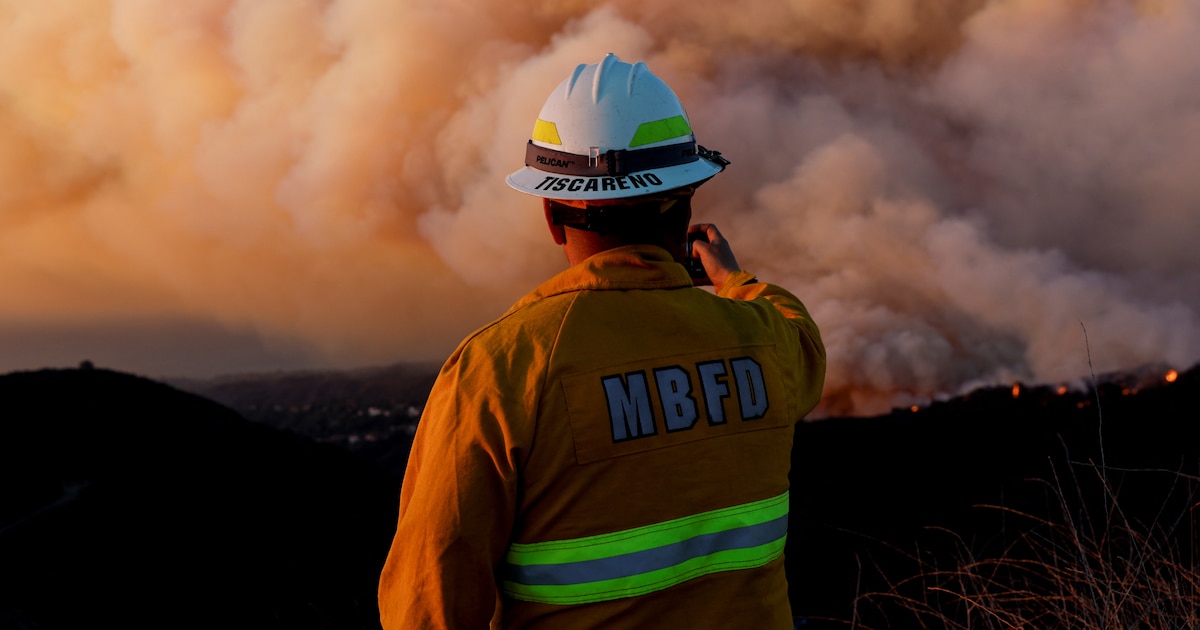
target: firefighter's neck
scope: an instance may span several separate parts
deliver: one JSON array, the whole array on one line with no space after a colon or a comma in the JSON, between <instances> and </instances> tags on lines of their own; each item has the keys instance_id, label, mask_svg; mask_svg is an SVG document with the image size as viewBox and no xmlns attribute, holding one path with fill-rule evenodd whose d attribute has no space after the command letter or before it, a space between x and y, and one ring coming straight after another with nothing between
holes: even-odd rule
<instances>
[{"instance_id":1,"label":"firefighter's neck","mask_svg":"<svg viewBox=\"0 0 1200 630\"><path fill-rule=\"evenodd\" d=\"M677 260L682 261L685 255L687 226L691 216L689 206L687 214L679 219L679 225L671 226L664 225L658 233L651 235L643 235L635 242L624 236L612 233L600 233L556 224L552 216L551 205L547 199L544 205L545 221L555 243L562 246L567 259L570 265L575 265L600 252L630 244L646 244L657 245L665 249Z\"/></svg>"},{"instance_id":2,"label":"firefighter's neck","mask_svg":"<svg viewBox=\"0 0 1200 630\"><path fill-rule=\"evenodd\" d=\"M685 238L671 238L671 235L663 234L653 239L641 239L636 243L614 235L601 233L569 227L563 227L562 239L561 244L569 264L575 265L598 253L619 247L635 244L656 245L665 249L678 260L682 258Z\"/></svg>"},{"instance_id":3,"label":"firefighter's neck","mask_svg":"<svg viewBox=\"0 0 1200 630\"><path fill-rule=\"evenodd\" d=\"M562 244L564 253L570 265L575 265L600 252L622 246L627 243L610 235L603 235L599 233L570 227L564 227Z\"/></svg>"}]
</instances>

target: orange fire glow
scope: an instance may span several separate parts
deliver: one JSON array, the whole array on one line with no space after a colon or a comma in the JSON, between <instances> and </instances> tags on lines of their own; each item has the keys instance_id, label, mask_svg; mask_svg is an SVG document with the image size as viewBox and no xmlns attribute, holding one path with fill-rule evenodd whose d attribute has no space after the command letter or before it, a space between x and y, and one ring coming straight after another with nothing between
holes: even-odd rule
<instances>
[{"instance_id":1,"label":"orange fire glow","mask_svg":"<svg viewBox=\"0 0 1200 630\"><path fill-rule=\"evenodd\" d=\"M1178 374L1176 370L1172 369L1167 372L1165 376L1165 381L1169 383L1173 383L1178 379Z\"/></svg>"},{"instance_id":2,"label":"orange fire glow","mask_svg":"<svg viewBox=\"0 0 1200 630\"><path fill-rule=\"evenodd\" d=\"M1021 387L1020 383L1015 383L1012 387L1012 394L1013 398L1018 398L1021 392Z\"/></svg>"}]
</instances>

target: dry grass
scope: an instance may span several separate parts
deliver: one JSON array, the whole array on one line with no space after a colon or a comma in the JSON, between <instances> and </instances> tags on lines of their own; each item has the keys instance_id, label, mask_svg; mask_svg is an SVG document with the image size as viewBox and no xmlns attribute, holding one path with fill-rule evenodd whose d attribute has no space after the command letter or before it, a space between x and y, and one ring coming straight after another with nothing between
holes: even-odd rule
<instances>
[{"instance_id":1,"label":"dry grass","mask_svg":"<svg viewBox=\"0 0 1200 630\"><path fill-rule=\"evenodd\" d=\"M1200 562L1197 557L1197 477L1160 471L1113 471L1089 464L1076 466L1084 477L1037 481L1047 489L1045 515L998 506L982 506L1002 513L1006 522L1004 538L996 553L976 553L968 542L952 532L943 532L954 550L947 568L945 554L907 554L921 568L916 576L888 583L889 588L859 595L851 627L982 629L1017 628L1200 628ZM1131 475L1149 475L1170 486L1165 495L1173 499L1161 504L1175 507L1136 516L1123 510L1116 478L1127 482Z\"/></svg>"},{"instance_id":2,"label":"dry grass","mask_svg":"<svg viewBox=\"0 0 1200 630\"><path fill-rule=\"evenodd\" d=\"M919 569L914 576L896 582L883 575L887 588L857 596L850 628L919 628L964 630L1085 628L1122 629L1200 629L1200 532L1197 528L1197 513L1200 508L1200 477L1181 471L1111 469L1105 457L1104 420L1094 369L1091 381L1096 398L1099 462L1069 463L1065 481L1052 463L1049 478L1031 481L1044 486L1046 501L1037 511L1000 505L980 506L1004 517L1000 541L984 541L983 552L954 532L941 530L952 551L904 553ZM1086 330L1081 321L1089 368L1093 365Z\"/></svg>"}]
</instances>

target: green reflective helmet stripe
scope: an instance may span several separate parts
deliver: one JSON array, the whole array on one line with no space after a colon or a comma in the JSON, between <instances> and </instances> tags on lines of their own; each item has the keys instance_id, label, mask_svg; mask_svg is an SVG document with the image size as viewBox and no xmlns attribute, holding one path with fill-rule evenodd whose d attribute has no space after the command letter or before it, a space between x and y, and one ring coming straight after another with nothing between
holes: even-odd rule
<instances>
[{"instance_id":1,"label":"green reflective helmet stripe","mask_svg":"<svg viewBox=\"0 0 1200 630\"><path fill-rule=\"evenodd\" d=\"M668 140L691 134L692 130L688 122L684 116L678 115L672 117L640 124L629 144L630 148Z\"/></svg>"},{"instance_id":2,"label":"green reflective helmet stripe","mask_svg":"<svg viewBox=\"0 0 1200 630\"><path fill-rule=\"evenodd\" d=\"M534 544L512 544L508 553L501 586L505 594L517 599L553 604L576 604L604 601L654 592L700 576L718 572L763 566L782 555L787 533L788 496L787 492L770 499L703 513L652 525L596 536Z\"/></svg>"}]
</instances>

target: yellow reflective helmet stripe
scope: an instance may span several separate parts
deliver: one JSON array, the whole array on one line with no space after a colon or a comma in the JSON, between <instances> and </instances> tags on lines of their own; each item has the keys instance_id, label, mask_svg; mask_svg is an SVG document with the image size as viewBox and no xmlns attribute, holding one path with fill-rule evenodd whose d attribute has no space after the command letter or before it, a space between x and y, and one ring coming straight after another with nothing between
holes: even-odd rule
<instances>
[{"instance_id":1,"label":"yellow reflective helmet stripe","mask_svg":"<svg viewBox=\"0 0 1200 630\"><path fill-rule=\"evenodd\" d=\"M530 544L512 543L507 556L501 587L504 594L517 599L553 604L581 604L641 595L670 587L700 576L718 572L763 566L782 555L787 533L788 496L787 492L769 499L712 511L647 526L597 536Z\"/></svg>"},{"instance_id":2,"label":"yellow reflective helmet stripe","mask_svg":"<svg viewBox=\"0 0 1200 630\"><path fill-rule=\"evenodd\" d=\"M557 130L556 124L552 122L539 119L536 120L533 132L531 137L534 140L556 145L561 145L562 143Z\"/></svg>"},{"instance_id":3,"label":"yellow reflective helmet stripe","mask_svg":"<svg viewBox=\"0 0 1200 630\"><path fill-rule=\"evenodd\" d=\"M630 148L663 141L691 134L692 130L686 118L680 114L672 117L640 124L629 144Z\"/></svg>"}]
</instances>

